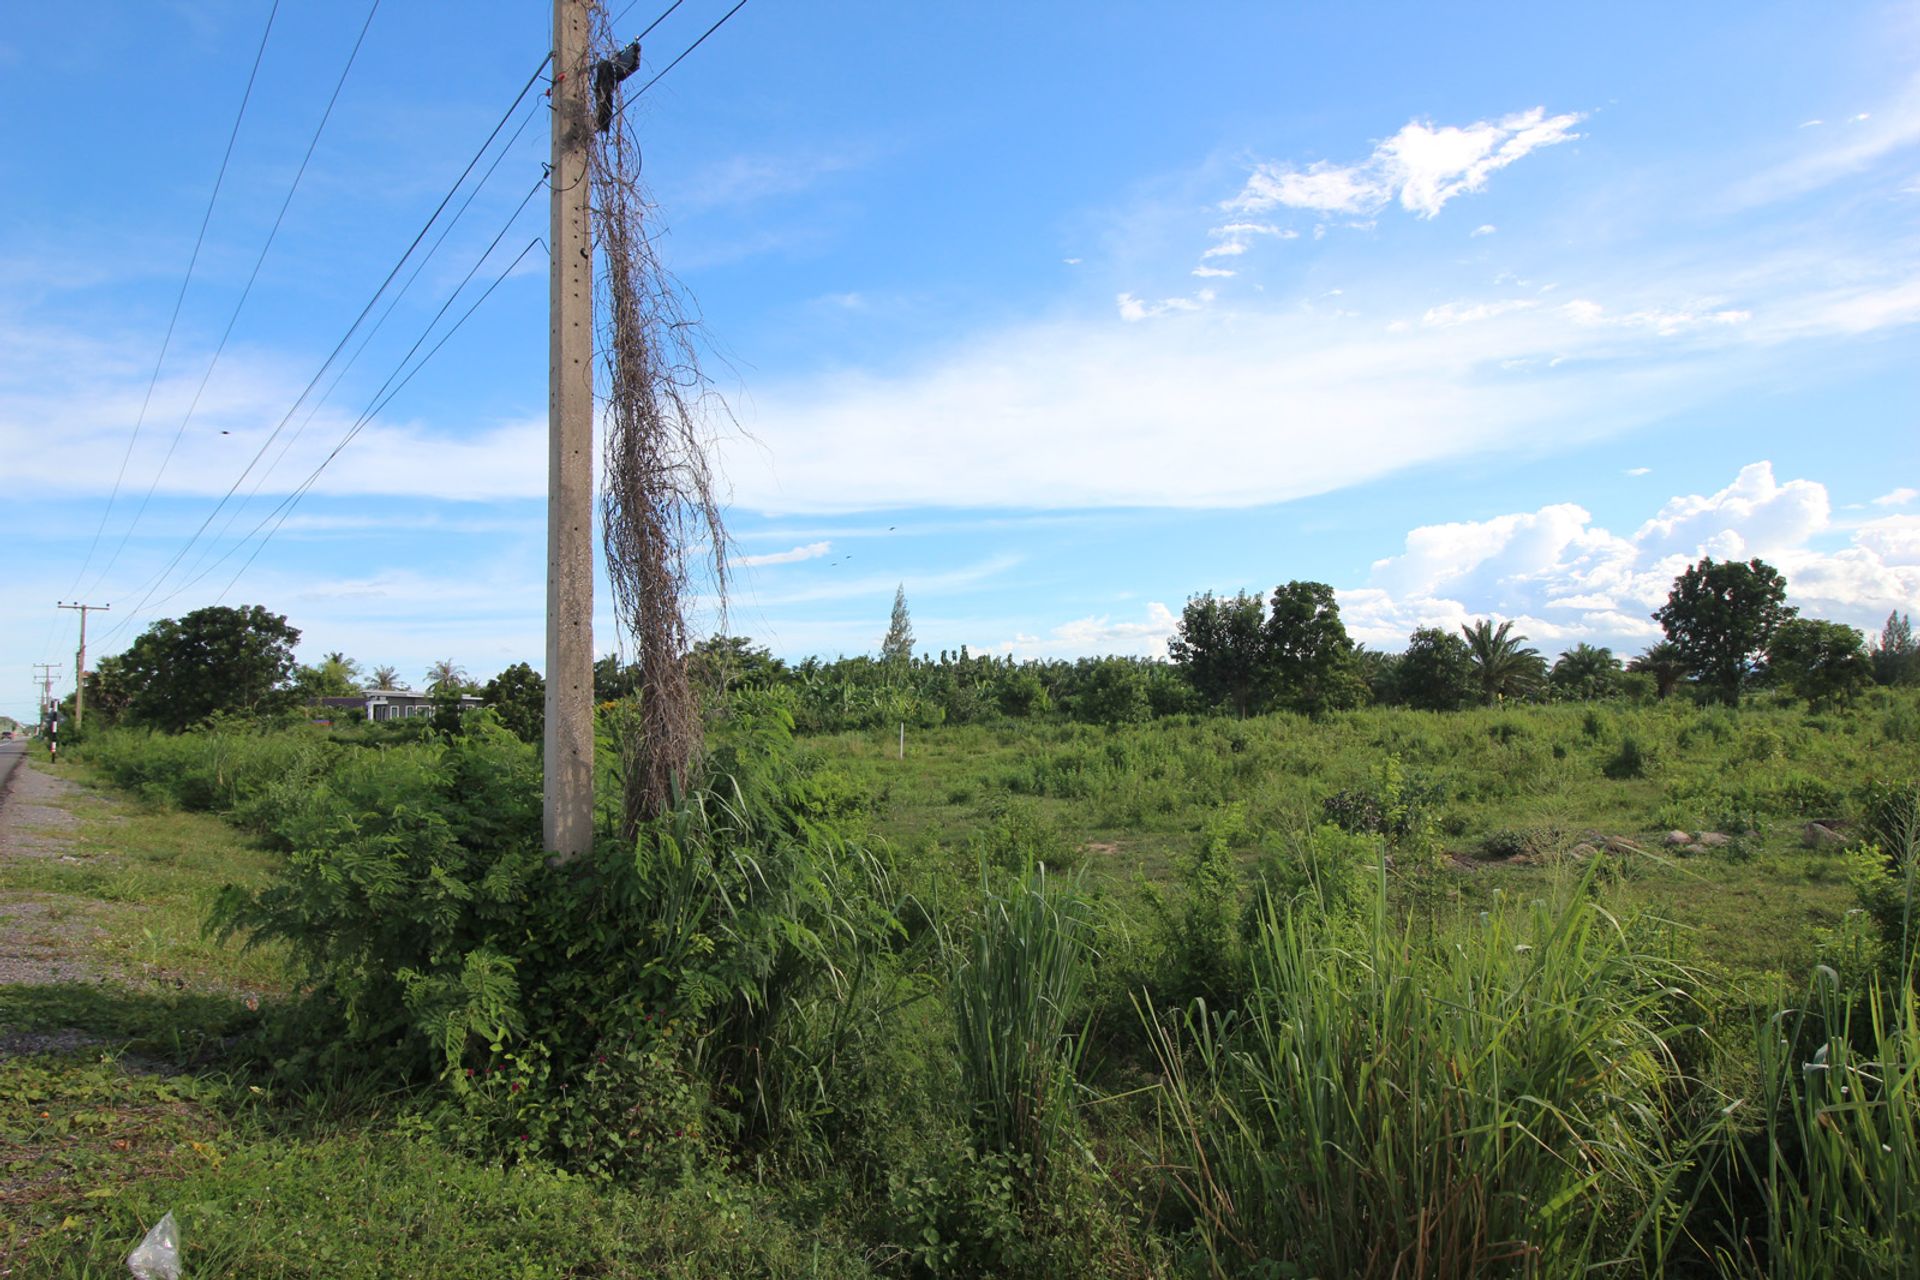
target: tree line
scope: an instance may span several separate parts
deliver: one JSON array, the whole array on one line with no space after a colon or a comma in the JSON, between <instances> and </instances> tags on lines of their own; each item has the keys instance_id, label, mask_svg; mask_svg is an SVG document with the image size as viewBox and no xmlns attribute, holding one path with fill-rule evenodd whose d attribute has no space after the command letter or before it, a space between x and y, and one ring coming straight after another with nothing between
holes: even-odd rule
<instances>
[{"instance_id":1,"label":"tree line","mask_svg":"<svg viewBox=\"0 0 1920 1280\"><path fill-rule=\"evenodd\" d=\"M1705 559L1683 571L1654 617L1666 638L1624 661L1607 648L1579 642L1549 663L1509 621L1476 620L1457 629L1418 627L1399 653L1369 649L1349 637L1331 586L1295 579L1266 595L1201 593L1187 600L1164 660L1117 656L1025 661L968 651L916 655L905 591L897 592L881 654L786 663L745 637L720 635L698 643L689 655L690 676L709 701L748 691L783 702L801 731L1050 716L1117 725L1176 714L1293 712L1312 716L1372 704L1442 711L1519 701L1689 696L1735 704L1751 688L1778 688L1818 706L1844 702L1871 685L1920 683L1920 656L1907 615L1894 611L1871 646L1854 626L1804 616L1785 602L1787 582L1771 564ZM206 608L153 624L122 654L102 659L87 677L87 710L103 724L124 723L177 732L221 715L288 716L364 690L406 688L396 667L366 668L339 651L306 666L294 659L300 632L283 617L256 605ZM450 658L425 671L425 689L446 705L442 720L457 722L462 695L478 695L520 737L536 740L543 728L544 680L528 663L513 664L482 685ZM602 704L633 699L645 684L641 667L608 654L595 664L595 695Z\"/></svg>"}]
</instances>

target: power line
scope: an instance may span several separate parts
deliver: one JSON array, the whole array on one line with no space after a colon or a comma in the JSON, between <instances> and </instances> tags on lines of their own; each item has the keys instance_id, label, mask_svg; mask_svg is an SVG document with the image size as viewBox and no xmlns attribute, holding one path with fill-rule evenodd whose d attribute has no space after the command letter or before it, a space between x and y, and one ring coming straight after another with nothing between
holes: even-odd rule
<instances>
[{"instance_id":1,"label":"power line","mask_svg":"<svg viewBox=\"0 0 1920 1280\"><path fill-rule=\"evenodd\" d=\"M747 0L739 0L735 5L671 62L637 90L625 98L625 103L630 103L646 92L712 35L744 6ZM623 104L620 114L624 116L626 108Z\"/></svg>"},{"instance_id":2,"label":"power line","mask_svg":"<svg viewBox=\"0 0 1920 1280\"><path fill-rule=\"evenodd\" d=\"M325 468L385 405L432 357L452 334L505 277L505 273L489 287L468 311L395 386L394 381L448 311L500 243L536 192L544 186L546 181L543 177L535 182L502 227L447 298L375 393L369 404L345 435L311 475L290 495L272 509L242 538L227 551L202 568L155 603L163 605L202 580L220 564L225 562L280 513L280 524L284 521L292 506L318 478ZM510 273L530 248L529 244L507 269ZM138 610L144 607L153 594L151 590L133 609ZM277 532L279 524L275 524L273 532Z\"/></svg>"},{"instance_id":3,"label":"power line","mask_svg":"<svg viewBox=\"0 0 1920 1280\"><path fill-rule=\"evenodd\" d=\"M142 605L181 562L212 523L327 372L433 226L551 62L551 51L543 58L477 150L313 376L237 478L191 536L145 588ZM110 636L129 625L134 615L131 611Z\"/></svg>"},{"instance_id":4,"label":"power line","mask_svg":"<svg viewBox=\"0 0 1920 1280\"><path fill-rule=\"evenodd\" d=\"M685 0L673 0L672 4L660 14L634 39L643 40L682 4ZM610 20L610 26L615 26L638 5L638 0L631 0L622 10Z\"/></svg>"},{"instance_id":5,"label":"power line","mask_svg":"<svg viewBox=\"0 0 1920 1280\"><path fill-rule=\"evenodd\" d=\"M216 542L232 527L246 505L251 503L297 442L386 323L492 177L539 109L537 104L526 115L480 179L474 186L398 290L320 395L309 407L305 416L281 444L279 450L213 536ZM192 575L201 567L199 561L186 571Z\"/></svg>"},{"instance_id":6,"label":"power line","mask_svg":"<svg viewBox=\"0 0 1920 1280\"><path fill-rule=\"evenodd\" d=\"M114 552L95 580L96 587L111 570L143 516L211 379L288 211L357 58L381 1L374 0L276 216L192 399L143 499Z\"/></svg>"},{"instance_id":7,"label":"power line","mask_svg":"<svg viewBox=\"0 0 1920 1280\"><path fill-rule=\"evenodd\" d=\"M76 589L86 572L106 526L149 407L205 237L210 221L252 93L277 11L279 0L274 0L248 78L241 103L236 114L183 281L177 295L159 353L131 436L108 500L84 561L74 580Z\"/></svg>"},{"instance_id":8,"label":"power line","mask_svg":"<svg viewBox=\"0 0 1920 1280\"><path fill-rule=\"evenodd\" d=\"M537 237L527 244L516 257L393 389L366 411L347 434L283 504L285 510L221 593L223 599L250 566L326 468L358 434L363 427L391 401L454 335L535 246L544 243Z\"/></svg>"}]
</instances>

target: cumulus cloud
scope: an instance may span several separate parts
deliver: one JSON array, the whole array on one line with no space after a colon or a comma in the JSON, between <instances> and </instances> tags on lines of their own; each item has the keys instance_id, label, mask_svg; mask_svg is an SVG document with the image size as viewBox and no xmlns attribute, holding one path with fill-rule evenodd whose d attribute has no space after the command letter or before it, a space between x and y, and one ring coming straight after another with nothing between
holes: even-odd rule
<instances>
[{"instance_id":1,"label":"cumulus cloud","mask_svg":"<svg viewBox=\"0 0 1920 1280\"><path fill-rule=\"evenodd\" d=\"M1872 505L1885 507L1900 506L1910 503L1916 498L1920 496L1920 489L1902 486L1871 500Z\"/></svg>"},{"instance_id":2,"label":"cumulus cloud","mask_svg":"<svg viewBox=\"0 0 1920 1280\"><path fill-rule=\"evenodd\" d=\"M1168 641L1176 629L1178 618L1165 603L1149 602L1145 619L1137 621L1116 621L1107 615L1083 617L1055 626L1043 636L1020 633L1013 638L988 647L989 651L1007 653L1022 657L1045 657L1098 655L1165 657Z\"/></svg>"},{"instance_id":3,"label":"cumulus cloud","mask_svg":"<svg viewBox=\"0 0 1920 1280\"><path fill-rule=\"evenodd\" d=\"M1538 645L1564 647L1583 640L1632 647L1659 637L1649 614L1665 600L1675 575L1706 554L1719 559L1765 558L1788 576L1790 600L1811 613L1866 627L1920 596L1920 516L1892 516L1861 526L1845 548L1825 552L1812 544L1829 527L1831 504L1824 486L1804 478L1780 482L1765 461L1744 466L1731 484L1712 494L1675 496L1627 538L1596 525L1587 509L1568 502L1482 520L1420 527L1408 533L1402 552L1375 562L1367 585L1339 592L1344 615L1355 636L1370 644L1397 648L1416 626L1456 627L1478 616L1510 619Z\"/></svg>"},{"instance_id":4,"label":"cumulus cloud","mask_svg":"<svg viewBox=\"0 0 1920 1280\"><path fill-rule=\"evenodd\" d=\"M1491 175L1536 150L1580 137L1571 130L1585 117L1577 112L1548 117L1542 106L1530 110L1464 126L1436 126L1416 119L1377 146L1366 160L1346 166L1323 160L1302 169L1283 164L1262 164L1252 172L1241 192L1223 206L1234 212L1258 213L1282 207L1332 214L1369 216L1395 202L1424 219L1435 217L1447 202L1461 195L1483 189Z\"/></svg>"}]
</instances>

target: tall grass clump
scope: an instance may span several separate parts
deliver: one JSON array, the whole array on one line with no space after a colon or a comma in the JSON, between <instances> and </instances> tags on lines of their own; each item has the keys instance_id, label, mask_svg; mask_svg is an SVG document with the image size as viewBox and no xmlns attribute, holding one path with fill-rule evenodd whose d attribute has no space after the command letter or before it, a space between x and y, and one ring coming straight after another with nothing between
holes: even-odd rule
<instances>
[{"instance_id":1,"label":"tall grass clump","mask_svg":"<svg viewBox=\"0 0 1920 1280\"><path fill-rule=\"evenodd\" d=\"M959 1076L976 1149L1008 1158L1019 1182L1033 1190L1044 1184L1051 1159L1072 1124L1075 1075L1086 1040L1075 1028L1091 975L1093 920L1088 902L1071 887L1050 879L1043 864L1036 864L1005 887L983 886L982 902L968 932L949 943L948 991L957 1045Z\"/></svg>"},{"instance_id":2,"label":"tall grass clump","mask_svg":"<svg viewBox=\"0 0 1920 1280\"><path fill-rule=\"evenodd\" d=\"M1675 1191L1690 1157L1668 1137L1685 1079L1681 1044L1691 1033L1690 974L1646 931L1623 924L1580 896L1558 911L1538 903L1525 912L1496 911L1458 933L1436 939L1377 910L1370 926L1341 928L1270 902L1252 940L1253 990L1236 1018L1218 1018L1197 1004L1183 1016L1145 1014L1163 1076L1160 1142L1175 1193L1191 1214L1193 1242L1215 1274L1386 1276L1569 1275L1612 1260L1657 1267L1678 1216Z\"/></svg>"},{"instance_id":3,"label":"tall grass clump","mask_svg":"<svg viewBox=\"0 0 1920 1280\"><path fill-rule=\"evenodd\" d=\"M1847 1000L1824 968L1816 972L1816 989L1806 1008L1779 1012L1754 1030L1763 1128L1738 1147L1729 1178L1730 1204L1752 1206L1752 1219L1732 1218L1732 1241L1716 1251L1720 1273L1729 1276L1866 1278L1920 1275L1920 1007L1910 983L1891 1000L1883 999L1877 983L1865 1002Z\"/></svg>"}]
</instances>

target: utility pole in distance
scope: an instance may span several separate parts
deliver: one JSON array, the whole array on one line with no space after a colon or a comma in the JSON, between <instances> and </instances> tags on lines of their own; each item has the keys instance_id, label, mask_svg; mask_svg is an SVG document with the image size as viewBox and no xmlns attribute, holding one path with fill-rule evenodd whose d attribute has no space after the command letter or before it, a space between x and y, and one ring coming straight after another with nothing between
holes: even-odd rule
<instances>
[{"instance_id":1,"label":"utility pole in distance","mask_svg":"<svg viewBox=\"0 0 1920 1280\"><path fill-rule=\"evenodd\" d=\"M565 862L590 850L593 833L593 572L592 521L593 489L593 263L589 221L589 148L593 134L588 101L589 0L555 0L551 131L550 402L547 624L544 751L543 842L556 861Z\"/></svg>"},{"instance_id":2,"label":"utility pole in distance","mask_svg":"<svg viewBox=\"0 0 1920 1280\"><path fill-rule=\"evenodd\" d=\"M40 691L40 712L39 721L43 727L47 719L48 709L53 703L51 691L54 671L58 668L58 664L48 663L36 663L35 666L39 673L34 679L43 686Z\"/></svg>"},{"instance_id":3,"label":"utility pole in distance","mask_svg":"<svg viewBox=\"0 0 1920 1280\"><path fill-rule=\"evenodd\" d=\"M76 657L76 683L74 728L76 732L82 727L84 710L84 689L86 642L86 621L88 611L110 611L111 605L93 605L78 603L69 604L57 602L57 608L78 610L80 614L80 625L79 644Z\"/></svg>"}]
</instances>

